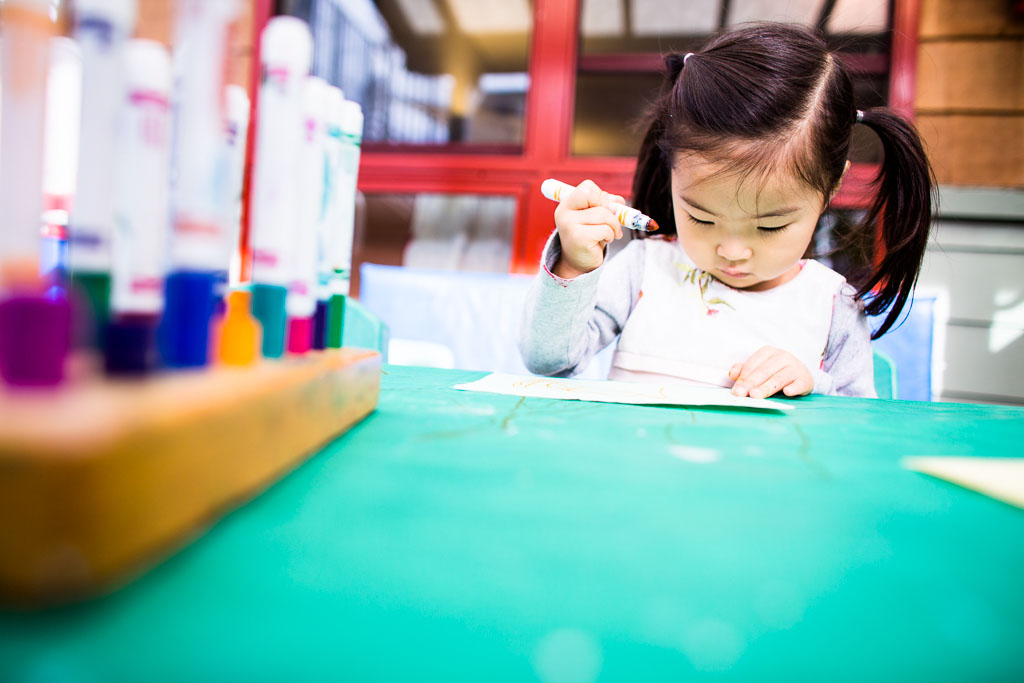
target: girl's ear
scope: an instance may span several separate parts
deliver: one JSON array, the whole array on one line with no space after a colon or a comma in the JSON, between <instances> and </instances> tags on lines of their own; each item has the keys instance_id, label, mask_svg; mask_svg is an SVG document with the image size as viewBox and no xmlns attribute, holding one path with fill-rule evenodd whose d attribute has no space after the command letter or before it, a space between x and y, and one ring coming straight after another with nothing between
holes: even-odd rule
<instances>
[{"instance_id":1,"label":"girl's ear","mask_svg":"<svg viewBox=\"0 0 1024 683\"><path fill-rule=\"evenodd\" d=\"M832 200L838 192L847 173L851 167L851 163L848 159L845 163L844 169L839 179L831 193L829 197L828 203L830 204Z\"/></svg>"}]
</instances>

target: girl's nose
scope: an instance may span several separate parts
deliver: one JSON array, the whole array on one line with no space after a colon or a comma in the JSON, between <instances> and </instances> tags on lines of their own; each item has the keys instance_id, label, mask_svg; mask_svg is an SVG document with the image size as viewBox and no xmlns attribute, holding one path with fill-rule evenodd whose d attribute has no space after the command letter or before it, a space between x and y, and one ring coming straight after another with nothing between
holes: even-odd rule
<instances>
[{"instance_id":1,"label":"girl's nose","mask_svg":"<svg viewBox=\"0 0 1024 683\"><path fill-rule=\"evenodd\" d=\"M720 243L717 249L717 254L723 259L734 262L748 260L752 255L752 250L745 244L739 241L733 240Z\"/></svg>"}]
</instances>

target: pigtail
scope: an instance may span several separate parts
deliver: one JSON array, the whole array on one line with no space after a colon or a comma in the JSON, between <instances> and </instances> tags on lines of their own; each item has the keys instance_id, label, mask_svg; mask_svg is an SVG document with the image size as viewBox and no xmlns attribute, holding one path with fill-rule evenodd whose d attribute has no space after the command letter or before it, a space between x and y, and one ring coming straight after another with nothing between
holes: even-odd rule
<instances>
[{"instance_id":1,"label":"pigtail","mask_svg":"<svg viewBox=\"0 0 1024 683\"><path fill-rule=\"evenodd\" d=\"M879 254L866 281L860 284L858 295L866 301L865 311L869 315L879 315L888 310L886 317L871 339L877 339L887 332L898 319L905 304L912 294L922 262L932 221L934 176L918 135L913 126L890 110L882 107L864 111L861 121L876 133L882 144L884 156L875 184L878 192L860 228L876 235Z\"/></svg>"},{"instance_id":2,"label":"pigtail","mask_svg":"<svg viewBox=\"0 0 1024 683\"><path fill-rule=\"evenodd\" d=\"M641 144L636 168L634 172L631 195L631 202L634 207L654 219L660 227L654 235L676 235L676 226L671 197L671 164L661 148L664 132L660 117L655 117L648 129Z\"/></svg>"},{"instance_id":3,"label":"pigtail","mask_svg":"<svg viewBox=\"0 0 1024 683\"><path fill-rule=\"evenodd\" d=\"M666 125L671 118L671 103L676 84L685 66L689 54L671 53L664 57L665 77L659 97L650 109L648 127L641 144L633 177L631 196L631 205L655 220L660 227L656 234L660 236L677 234L671 192L671 153L665 150L668 143ZM645 233L638 233L636 237L646 237Z\"/></svg>"}]
</instances>

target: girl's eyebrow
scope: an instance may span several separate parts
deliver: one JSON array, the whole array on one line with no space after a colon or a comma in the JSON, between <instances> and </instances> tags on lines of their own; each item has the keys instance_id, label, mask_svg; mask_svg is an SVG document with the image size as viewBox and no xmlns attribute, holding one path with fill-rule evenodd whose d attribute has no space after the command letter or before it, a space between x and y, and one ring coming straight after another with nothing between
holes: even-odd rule
<instances>
[{"instance_id":1,"label":"girl's eyebrow","mask_svg":"<svg viewBox=\"0 0 1024 683\"><path fill-rule=\"evenodd\" d=\"M800 207L784 207L779 209L758 215L755 218L781 217L797 212ZM683 195L679 197L690 206L704 213L717 217L717 215L710 211Z\"/></svg>"}]
</instances>

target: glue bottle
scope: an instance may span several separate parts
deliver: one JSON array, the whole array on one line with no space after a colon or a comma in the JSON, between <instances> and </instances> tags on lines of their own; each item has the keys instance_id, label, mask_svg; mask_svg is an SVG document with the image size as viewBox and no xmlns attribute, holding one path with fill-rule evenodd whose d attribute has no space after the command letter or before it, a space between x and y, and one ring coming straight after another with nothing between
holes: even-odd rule
<instances>
[{"instance_id":1,"label":"glue bottle","mask_svg":"<svg viewBox=\"0 0 1024 683\"><path fill-rule=\"evenodd\" d=\"M334 274L331 281L331 296L328 308L328 333L327 346L334 348L342 346L342 338L345 298L349 295L350 288L356 195L363 125L363 115L359 103L346 99L342 104L341 124L342 140L341 165L338 174L338 223L335 229L337 233L332 255Z\"/></svg>"},{"instance_id":2,"label":"glue bottle","mask_svg":"<svg viewBox=\"0 0 1024 683\"><path fill-rule=\"evenodd\" d=\"M4 138L0 147L0 378L10 386L53 386L62 382L70 338L71 308L65 296L47 292L39 273L46 85L50 51L49 41L55 31L47 0L6 0L0 7L3 36L0 42L0 76L3 92L0 108L0 129Z\"/></svg>"},{"instance_id":3,"label":"glue bottle","mask_svg":"<svg viewBox=\"0 0 1024 683\"><path fill-rule=\"evenodd\" d=\"M168 367L202 367L208 363L210 341L209 332L214 306L215 273L227 269L228 249L223 219L224 185L226 181L226 156L221 153L223 134L223 76L228 27L237 9L236 0L178 0L174 62L176 82L174 142L172 148L172 216L171 267L165 283L165 307L159 335L161 356Z\"/></svg>"},{"instance_id":4,"label":"glue bottle","mask_svg":"<svg viewBox=\"0 0 1024 683\"><path fill-rule=\"evenodd\" d=\"M86 345L102 348L110 305L112 257L112 244L115 227L114 217L117 138L119 134L119 113L123 88L123 47L135 28L136 0L78 0L74 5L73 35L80 49L82 67L81 120L76 188L68 229L68 257L72 288L85 311Z\"/></svg>"},{"instance_id":5,"label":"glue bottle","mask_svg":"<svg viewBox=\"0 0 1024 683\"><path fill-rule=\"evenodd\" d=\"M141 374L153 369L157 363L155 336L164 300L163 291L167 262L167 241L169 229L170 116L171 58L163 44L148 40L130 40L125 47L125 86L122 97L120 133L117 142L115 217L117 228L114 234L111 309L105 347L105 368L109 375Z\"/></svg>"},{"instance_id":6,"label":"glue bottle","mask_svg":"<svg viewBox=\"0 0 1024 683\"><path fill-rule=\"evenodd\" d=\"M291 249L297 217L296 177L299 167L299 150L302 143L303 125L301 88L312 61L312 37L305 21L289 16L275 16L268 22L261 36L261 62L262 80L258 103L259 108L255 163L250 201L252 264L252 309L254 317L260 321L263 331L262 350L264 357L277 358L284 353L286 332L286 302L291 273Z\"/></svg>"}]
</instances>

